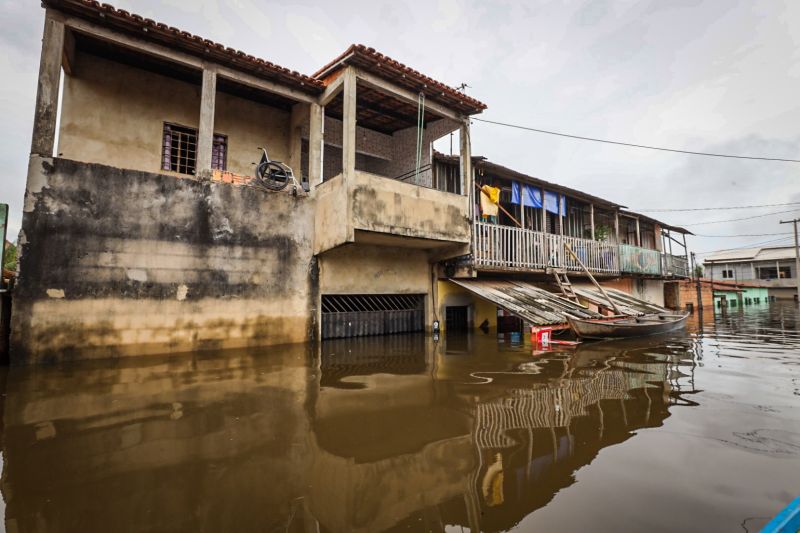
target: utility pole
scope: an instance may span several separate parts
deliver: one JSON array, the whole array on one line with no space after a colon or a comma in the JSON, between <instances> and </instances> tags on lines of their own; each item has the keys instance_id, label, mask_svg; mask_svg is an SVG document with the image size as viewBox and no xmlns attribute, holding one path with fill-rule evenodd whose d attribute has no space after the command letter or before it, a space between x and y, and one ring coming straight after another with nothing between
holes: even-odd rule
<instances>
[{"instance_id":1,"label":"utility pole","mask_svg":"<svg viewBox=\"0 0 800 533\"><path fill-rule=\"evenodd\" d=\"M795 278L798 292L797 297L798 302L800 302L800 244L798 244L798 227L797 225L800 220L796 218L788 221L780 221L780 224L793 224L794 231L795 253L796 258L795 267ZM777 272L778 277L780 277L780 271Z\"/></svg>"},{"instance_id":2,"label":"utility pole","mask_svg":"<svg viewBox=\"0 0 800 533\"><path fill-rule=\"evenodd\" d=\"M701 278L697 274L697 266L695 254L694 252L691 252L691 279L695 279L696 285L697 307L702 313L703 307L702 293L701 282Z\"/></svg>"}]
</instances>

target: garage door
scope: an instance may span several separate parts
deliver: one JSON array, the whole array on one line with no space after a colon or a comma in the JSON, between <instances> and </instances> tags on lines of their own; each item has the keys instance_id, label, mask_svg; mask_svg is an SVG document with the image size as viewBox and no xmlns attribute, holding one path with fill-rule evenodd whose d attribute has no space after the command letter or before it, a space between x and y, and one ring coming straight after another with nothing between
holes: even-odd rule
<instances>
[{"instance_id":1,"label":"garage door","mask_svg":"<svg viewBox=\"0 0 800 533\"><path fill-rule=\"evenodd\" d=\"M379 295L322 295L322 338L326 339L380 335L424 331L424 295L410 295L383 294Z\"/></svg>"}]
</instances>

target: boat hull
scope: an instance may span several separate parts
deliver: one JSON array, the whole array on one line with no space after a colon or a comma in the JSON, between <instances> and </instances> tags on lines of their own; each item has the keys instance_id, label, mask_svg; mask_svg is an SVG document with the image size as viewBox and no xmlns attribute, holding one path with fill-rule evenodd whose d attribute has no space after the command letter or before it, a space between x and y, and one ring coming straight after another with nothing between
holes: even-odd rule
<instances>
[{"instance_id":1,"label":"boat hull","mask_svg":"<svg viewBox=\"0 0 800 533\"><path fill-rule=\"evenodd\" d=\"M632 318L634 317L614 320L605 320L579 319L567 316L568 323L573 331L578 337L586 339L609 339L639 337L671 332L685 328L688 313L683 315L663 315Z\"/></svg>"}]
</instances>

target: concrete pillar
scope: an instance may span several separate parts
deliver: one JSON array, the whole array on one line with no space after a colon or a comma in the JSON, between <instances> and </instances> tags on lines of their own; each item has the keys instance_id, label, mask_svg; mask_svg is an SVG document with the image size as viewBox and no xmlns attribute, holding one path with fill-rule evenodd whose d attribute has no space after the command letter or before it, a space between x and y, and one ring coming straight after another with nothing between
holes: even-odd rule
<instances>
[{"instance_id":1,"label":"concrete pillar","mask_svg":"<svg viewBox=\"0 0 800 533\"><path fill-rule=\"evenodd\" d=\"M356 87L357 83L355 70L349 67L343 73L344 78L343 83L343 128L342 151L342 169L343 175L347 178L354 176L356 151L357 91Z\"/></svg>"},{"instance_id":2,"label":"concrete pillar","mask_svg":"<svg viewBox=\"0 0 800 533\"><path fill-rule=\"evenodd\" d=\"M474 213L475 205L475 192L474 177L471 160L471 148L469 119L466 119L462 124L459 131L460 137L460 177L463 191L465 191L469 200L469 211L471 215L471 220L474 224L476 214Z\"/></svg>"},{"instance_id":3,"label":"concrete pillar","mask_svg":"<svg viewBox=\"0 0 800 533\"><path fill-rule=\"evenodd\" d=\"M213 68L204 68L202 76L202 84L200 114L197 142L196 165L196 176L201 177L210 177L211 173L212 152L214 128L216 85L216 70Z\"/></svg>"},{"instance_id":4,"label":"concrete pillar","mask_svg":"<svg viewBox=\"0 0 800 533\"><path fill-rule=\"evenodd\" d=\"M43 33L35 109L33 132L31 147L31 154L47 157L53 157L56 131L56 122L58 110L59 84L64 46L65 32L64 22L55 19L53 14L49 9L46 14Z\"/></svg>"},{"instance_id":5,"label":"concrete pillar","mask_svg":"<svg viewBox=\"0 0 800 533\"><path fill-rule=\"evenodd\" d=\"M309 113L309 161L308 165L309 171L309 182L314 186L322 182L323 177L322 168L323 161L322 156L324 144L324 108L317 104L311 103Z\"/></svg>"},{"instance_id":6,"label":"concrete pillar","mask_svg":"<svg viewBox=\"0 0 800 533\"><path fill-rule=\"evenodd\" d=\"M290 144L289 159L287 163L292 170L297 180L302 182L302 127L309 119L309 104L303 103L298 103L292 106L290 118Z\"/></svg>"}]
</instances>

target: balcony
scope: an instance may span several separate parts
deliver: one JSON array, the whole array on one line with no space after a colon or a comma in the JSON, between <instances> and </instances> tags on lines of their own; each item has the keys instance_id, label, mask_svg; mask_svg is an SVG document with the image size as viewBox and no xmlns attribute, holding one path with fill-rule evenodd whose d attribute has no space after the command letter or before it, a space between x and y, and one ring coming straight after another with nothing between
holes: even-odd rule
<instances>
[{"instance_id":1,"label":"balcony","mask_svg":"<svg viewBox=\"0 0 800 533\"><path fill-rule=\"evenodd\" d=\"M631 245L619 244L620 272L627 273L649 275L660 276L662 273L662 264L661 254L658 250L653 250Z\"/></svg>"},{"instance_id":2,"label":"balcony","mask_svg":"<svg viewBox=\"0 0 800 533\"><path fill-rule=\"evenodd\" d=\"M476 268L487 270L517 271L542 270L549 268L562 268L569 271L582 272L582 268L574 258L566 251L565 243L571 248L591 272L602 275L618 275L620 270L617 246L610 243L546 233L506 226L476 222L474 226L474 262Z\"/></svg>"},{"instance_id":3,"label":"balcony","mask_svg":"<svg viewBox=\"0 0 800 533\"><path fill-rule=\"evenodd\" d=\"M511 271L522 272L558 268L574 272L584 272L579 263L566 249L565 244L570 247L589 271L596 275L615 276L622 274L636 274L648 276L689 277L689 267L687 257L662 254L658 251L630 245L618 245L611 243L545 233L508 226L476 222L474 226L474 267L480 270Z\"/></svg>"},{"instance_id":4,"label":"balcony","mask_svg":"<svg viewBox=\"0 0 800 533\"><path fill-rule=\"evenodd\" d=\"M470 243L470 229L467 197L420 186L356 170L350 179L341 174L321 184L317 189L317 204L315 251L319 253L348 242L395 245L428 249L446 248L463 249Z\"/></svg>"},{"instance_id":5,"label":"balcony","mask_svg":"<svg viewBox=\"0 0 800 533\"><path fill-rule=\"evenodd\" d=\"M666 276L677 277L681 277L685 278L690 277L690 269L688 259L684 256L678 256L667 254L662 254L662 273Z\"/></svg>"}]
</instances>

